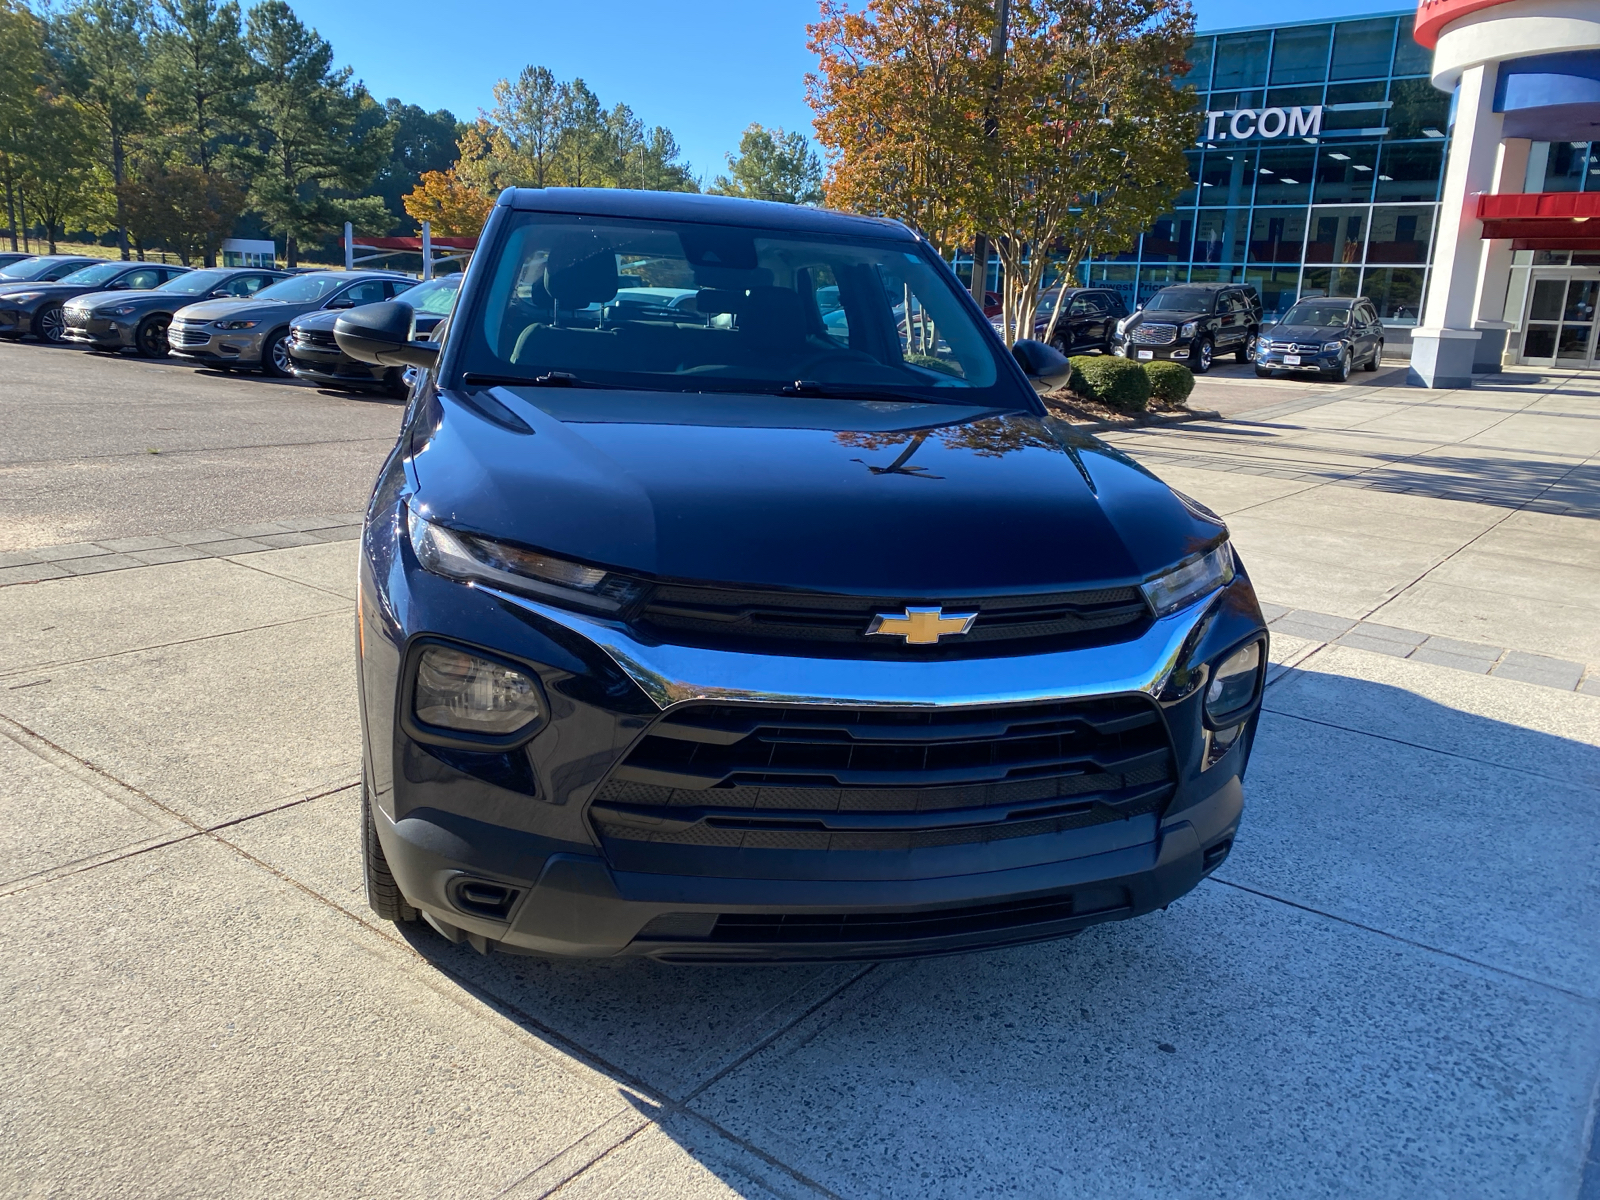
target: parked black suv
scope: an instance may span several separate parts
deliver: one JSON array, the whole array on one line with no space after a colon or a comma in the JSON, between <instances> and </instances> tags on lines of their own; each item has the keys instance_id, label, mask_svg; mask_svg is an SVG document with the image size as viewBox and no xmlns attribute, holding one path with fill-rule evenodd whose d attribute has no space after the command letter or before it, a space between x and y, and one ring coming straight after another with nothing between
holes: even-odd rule
<instances>
[{"instance_id":1,"label":"parked black suv","mask_svg":"<svg viewBox=\"0 0 1600 1200\"><path fill-rule=\"evenodd\" d=\"M1145 360L1168 358L1186 363L1196 375L1208 371L1215 357L1232 351L1240 364L1252 361L1263 315L1259 296L1254 286L1226 284L1181 284L1161 289L1132 316L1118 323L1113 333L1113 351L1116 355Z\"/></svg>"},{"instance_id":2,"label":"parked black suv","mask_svg":"<svg viewBox=\"0 0 1600 1200\"><path fill-rule=\"evenodd\" d=\"M403 299L354 309L334 323L339 347L364 362L424 368L369 505L358 572L357 637L364 744L364 865L373 909L478 947L593 957L638 954L681 960L885 958L1051 938L1167 905L1223 861L1235 837L1266 663L1267 631L1222 519L1048 413L1035 392L1070 373L1065 358L1032 339L1007 352L934 249L899 223L780 204L677 193L507 189L490 213L442 343L417 340ZM694 306L611 303L625 277L647 288L695 288ZM825 325L820 292L846 315ZM896 309L927 314L909 335Z\"/></svg>"},{"instance_id":3,"label":"parked black suv","mask_svg":"<svg viewBox=\"0 0 1600 1200\"><path fill-rule=\"evenodd\" d=\"M1299 300L1259 341L1256 357L1256 375L1269 376L1280 370L1315 370L1343 382L1356 365L1375 372L1381 363L1384 331L1372 302L1365 297L1337 298L1324 296Z\"/></svg>"},{"instance_id":4,"label":"parked black suv","mask_svg":"<svg viewBox=\"0 0 1600 1200\"><path fill-rule=\"evenodd\" d=\"M1109 289L1087 288L1070 288L1063 291L1049 289L1041 293L1035 316L1032 337L1045 342L1066 355L1090 353L1110 353L1112 334L1118 320L1128 315L1128 310L1120 295ZM1058 302L1062 309L1061 316L1052 322ZM1000 322L996 319L991 322L998 330Z\"/></svg>"}]
</instances>

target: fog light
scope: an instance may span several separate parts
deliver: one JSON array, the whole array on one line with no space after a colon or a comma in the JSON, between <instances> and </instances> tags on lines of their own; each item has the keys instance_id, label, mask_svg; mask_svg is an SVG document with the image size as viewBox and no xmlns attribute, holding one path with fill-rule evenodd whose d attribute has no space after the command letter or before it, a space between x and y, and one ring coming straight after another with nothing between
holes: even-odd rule
<instances>
[{"instance_id":1,"label":"fog light","mask_svg":"<svg viewBox=\"0 0 1600 1200\"><path fill-rule=\"evenodd\" d=\"M1217 724L1248 706L1255 698L1260 673L1262 644L1258 640L1234 653L1215 669L1205 697L1206 715Z\"/></svg>"},{"instance_id":2,"label":"fog light","mask_svg":"<svg viewBox=\"0 0 1600 1200\"><path fill-rule=\"evenodd\" d=\"M501 737L519 730L543 715L534 679L510 667L455 649L435 645L426 647L418 659L413 711L418 721L436 727Z\"/></svg>"}]
</instances>

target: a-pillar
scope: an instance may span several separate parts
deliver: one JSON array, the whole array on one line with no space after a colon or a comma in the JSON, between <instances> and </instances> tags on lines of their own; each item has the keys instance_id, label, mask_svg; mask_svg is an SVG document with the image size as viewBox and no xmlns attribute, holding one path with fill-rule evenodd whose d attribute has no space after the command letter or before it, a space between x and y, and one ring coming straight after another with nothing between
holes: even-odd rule
<instances>
[{"instance_id":1,"label":"a-pillar","mask_svg":"<svg viewBox=\"0 0 1600 1200\"><path fill-rule=\"evenodd\" d=\"M1509 332L1517 327L1521 314L1505 312L1513 254L1512 239L1491 239L1483 242L1479 295L1474 325L1483 335L1477 344L1473 367L1474 374L1498 372L1501 368ZM1525 186L1532 142L1526 139L1512 138L1501 142L1492 190L1495 194L1523 192Z\"/></svg>"},{"instance_id":2,"label":"a-pillar","mask_svg":"<svg viewBox=\"0 0 1600 1200\"><path fill-rule=\"evenodd\" d=\"M1473 365L1482 331L1474 328L1478 300L1482 252L1481 225L1476 212L1479 195L1489 191L1494 181L1504 118L1493 110L1493 67L1480 64L1467 68L1461 75L1440 213L1440 223L1422 325L1414 331L1409 382L1431 388L1464 388L1472 385Z\"/></svg>"}]
</instances>

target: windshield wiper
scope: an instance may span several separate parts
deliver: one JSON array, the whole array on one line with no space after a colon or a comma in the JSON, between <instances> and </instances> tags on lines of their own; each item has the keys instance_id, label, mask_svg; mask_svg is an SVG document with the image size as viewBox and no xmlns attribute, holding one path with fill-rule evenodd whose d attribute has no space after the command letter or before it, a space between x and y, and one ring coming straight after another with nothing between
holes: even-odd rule
<instances>
[{"instance_id":1,"label":"windshield wiper","mask_svg":"<svg viewBox=\"0 0 1600 1200\"><path fill-rule=\"evenodd\" d=\"M587 387L595 385L587 383L574 374L562 371L551 371L543 375L533 377L467 372L463 374L463 382L469 385L498 386L564 387Z\"/></svg>"},{"instance_id":2,"label":"windshield wiper","mask_svg":"<svg viewBox=\"0 0 1600 1200\"><path fill-rule=\"evenodd\" d=\"M798 380L779 389L779 394L790 396L943 404L953 404L978 407L995 407L992 405L969 399L934 397L912 392L841 384L827 384L814 381Z\"/></svg>"}]
</instances>

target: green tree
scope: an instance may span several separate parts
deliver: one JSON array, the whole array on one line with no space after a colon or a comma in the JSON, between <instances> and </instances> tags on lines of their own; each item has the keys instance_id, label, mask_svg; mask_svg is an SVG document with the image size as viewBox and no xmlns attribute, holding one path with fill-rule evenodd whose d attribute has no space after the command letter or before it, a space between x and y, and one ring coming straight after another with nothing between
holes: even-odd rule
<instances>
[{"instance_id":1,"label":"green tree","mask_svg":"<svg viewBox=\"0 0 1600 1200\"><path fill-rule=\"evenodd\" d=\"M57 253L57 240L69 223L92 221L95 201L95 131L83 109L70 98L43 92L31 116L31 123L18 155L19 180L33 214L44 227L49 254Z\"/></svg>"},{"instance_id":2,"label":"green tree","mask_svg":"<svg viewBox=\"0 0 1600 1200\"><path fill-rule=\"evenodd\" d=\"M299 241L328 233L339 221L350 220L368 229L386 229L389 217L381 199L371 196L354 199L338 195L367 188L389 151L389 126L366 120L365 110L373 102L362 85L352 82L350 68L334 68L332 46L298 20L284 0L264 0L248 13L246 44L256 72L255 102L258 166L252 182L251 203L270 227L285 234L288 265L297 265Z\"/></svg>"},{"instance_id":3,"label":"green tree","mask_svg":"<svg viewBox=\"0 0 1600 1200\"><path fill-rule=\"evenodd\" d=\"M441 109L430 113L419 106L391 98L384 103L385 119L390 131L391 147L387 159L379 169L372 189L384 202L395 222L388 232L398 234L410 233L412 227L403 198L420 185L425 174L449 172L458 159L458 122L451 112Z\"/></svg>"},{"instance_id":4,"label":"green tree","mask_svg":"<svg viewBox=\"0 0 1600 1200\"><path fill-rule=\"evenodd\" d=\"M5 66L0 72L0 180L5 190L6 216L12 251L19 249L19 189L21 185L21 159L25 154L45 78L44 25L18 0L0 0L0 60Z\"/></svg>"},{"instance_id":5,"label":"green tree","mask_svg":"<svg viewBox=\"0 0 1600 1200\"><path fill-rule=\"evenodd\" d=\"M148 10L136 0L76 0L49 24L49 45L61 79L62 90L76 102L97 133L97 154L115 190L127 179L130 158L147 123L146 97L149 83ZM129 258L125 215L117 198L114 222L122 258Z\"/></svg>"},{"instance_id":6,"label":"green tree","mask_svg":"<svg viewBox=\"0 0 1600 1200\"><path fill-rule=\"evenodd\" d=\"M714 194L775 201L793 204L816 204L822 200L822 163L801 132L787 133L780 127L770 130L754 122L741 135L738 153L726 156L730 174L717 176L709 191Z\"/></svg>"},{"instance_id":7,"label":"green tree","mask_svg":"<svg viewBox=\"0 0 1600 1200\"><path fill-rule=\"evenodd\" d=\"M175 253L186 267L199 257L213 265L223 239L232 228L245 206L244 190L220 172L207 173L194 165L177 164L165 167L151 165L120 188L130 231L141 246L161 245Z\"/></svg>"}]
</instances>

